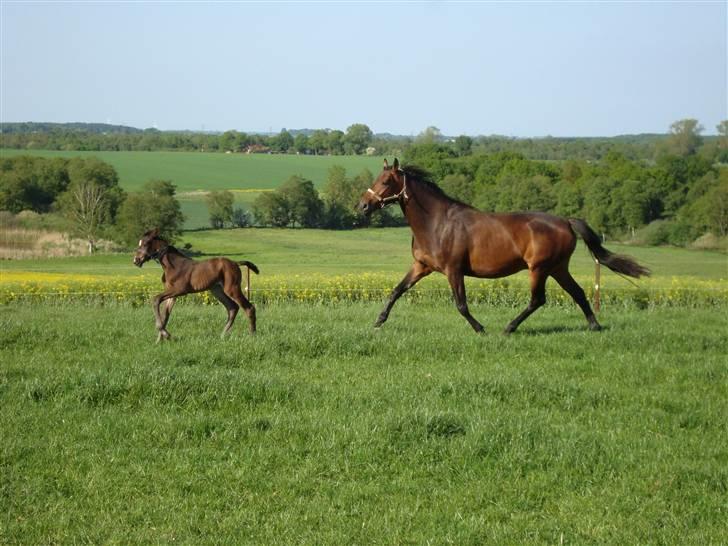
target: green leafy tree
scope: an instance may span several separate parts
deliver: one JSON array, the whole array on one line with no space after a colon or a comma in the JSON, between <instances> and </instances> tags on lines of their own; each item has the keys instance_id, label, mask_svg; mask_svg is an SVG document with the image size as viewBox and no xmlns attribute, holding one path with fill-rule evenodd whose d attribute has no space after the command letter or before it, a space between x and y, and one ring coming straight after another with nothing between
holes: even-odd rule
<instances>
[{"instance_id":1,"label":"green leafy tree","mask_svg":"<svg viewBox=\"0 0 728 546\"><path fill-rule=\"evenodd\" d=\"M328 146L328 133L324 130L315 130L309 138L309 146L315 155L319 155L323 153L327 150Z\"/></svg>"},{"instance_id":2,"label":"green leafy tree","mask_svg":"<svg viewBox=\"0 0 728 546\"><path fill-rule=\"evenodd\" d=\"M232 215L232 223L235 227L242 228L249 227L251 224L250 214L243 208L238 206L233 208Z\"/></svg>"},{"instance_id":3,"label":"green leafy tree","mask_svg":"<svg viewBox=\"0 0 728 546\"><path fill-rule=\"evenodd\" d=\"M333 130L328 133L327 138L327 148L329 153L333 155L343 155L344 153L345 134L339 130Z\"/></svg>"},{"instance_id":4,"label":"green leafy tree","mask_svg":"<svg viewBox=\"0 0 728 546\"><path fill-rule=\"evenodd\" d=\"M449 174L443 178L440 185L446 194L467 204L472 202L474 195L474 185L470 179L464 174Z\"/></svg>"},{"instance_id":5,"label":"green leafy tree","mask_svg":"<svg viewBox=\"0 0 728 546\"><path fill-rule=\"evenodd\" d=\"M282 129L278 135L272 139L271 143L271 147L276 151L283 153L287 152L291 149L293 149L295 143L294 138L286 129Z\"/></svg>"},{"instance_id":6,"label":"green leafy tree","mask_svg":"<svg viewBox=\"0 0 728 546\"><path fill-rule=\"evenodd\" d=\"M470 137L465 135L461 135L456 138L454 142L454 147L456 152L458 156L464 156L472 154L473 139Z\"/></svg>"},{"instance_id":7,"label":"green leafy tree","mask_svg":"<svg viewBox=\"0 0 728 546\"><path fill-rule=\"evenodd\" d=\"M344 142L345 148L348 153L359 155L363 154L368 146L371 144L373 136L372 132L368 126L364 124L354 124L349 126L344 137Z\"/></svg>"},{"instance_id":8,"label":"green leafy tree","mask_svg":"<svg viewBox=\"0 0 728 546\"><path fill-rule=\"evenodd\" d=\"M252 205L253 213L258 224L263 226L286 227L291 223L288 199L278 191L271 192L263 192L256 198Z\"/></svg>"},{"instance_id":9,"label":"green leafy tree","mask_svg":"<svg viewBox=\"0 0 728 546\"><path fill-rule=\"evenodd\" d=\"M722 120L716 127L718 134L718 142L717 146L718 150L716 156L716 160L722 163L728 163L728 120Z\"/></svg>"},{"instance_id":10,"label":"green leafy tree","mask_svg":"<svg viewBox=\"0 0 728 546\"><path fill-rule=\"evenodd\" d=\"M233 211L234 197L233 193L228 190L210 192L206 197L206 201L208 209L210 225L215 229L223 228L225 224L231 224L233 219Z\"/></svg>"},{"instance_id":11,"label":"green leafy tree","mask_svg":"<svg viewBox=\"0 0 728 546\"><path fill-rule=\"evenodd\" d=\"M309 142L309 138L305 133L300 133L295 136L294 142L294 147L298 154L304 154L308 152L310 148Z\"/></svg>"},{"instance_id":12,"label":"green leafy tree","mask_svg":"<svg viewBox=\"0 0 728 546\"><path fill-rule=\"evenodd\" d=\"M702 143L702 138L700 134L703 130L703 128L696 119L684 119L674 122L670 127L670 135L666 144L668 154L685 157L695 154Z\"/></svg>"},{"instance_id":13,"label":"green leafy tree","mask_svg":"<svg viewBox=\"0 0 728 546\"><path fill-rule=\"evenodd\" d=\"M302 227L316 227L320 225L323 209L323 205L314 186L312 181L303 178L299 176L293 176L279 188L278 192L287 200L291 223L295 228L296 224Z\"/></svg>"},{"instance_id":14,"label":"green leafy tree","mask_svg":"<svg viewBox=\"0 0 728 546\"><path fill-rule=\"evenodd\" d=\"M161 236L173 243L181 233L184 220L179 201L175 198L176 188L170 181L160 180L153 180L146 183L140 192L129 193L121 205L117 217L115 239L129 246L134 246L142 234L153 228L159 228Z\"/></svg>"}]
</instances>

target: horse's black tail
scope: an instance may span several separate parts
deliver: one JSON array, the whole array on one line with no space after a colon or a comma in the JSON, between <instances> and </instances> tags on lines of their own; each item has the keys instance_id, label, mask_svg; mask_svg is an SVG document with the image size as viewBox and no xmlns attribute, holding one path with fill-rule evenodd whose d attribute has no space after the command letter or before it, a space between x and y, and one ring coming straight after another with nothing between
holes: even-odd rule
<instances>
[{"instance_id":1,"label":"horse's black tail","mask_svg":"<svg viewBox=\"0 0 728 546\"><path fill-rule=\"evenodd\" d=\"M254 273L259 274L259 270L257 266L251 262L247 261L243 260L245 261L239 261L238 264L240 265L244 265L251 269Z\"/></svg>"},{"instance_id":2,"label":"horse's black tail","mask_svg":"<svg viewBox=\"0 0 728 546\"><path fill-rule=\"evenodd\" d=\"M590 228L586 222L580 219L568 219L573 231L583 239L592 254L598 262L605 265L613 271L632 277L637 278L650 275L650 270L636 262L633 258L626 256L612 253L602 246L599 236Z\"/></svg>"}]
</instances>

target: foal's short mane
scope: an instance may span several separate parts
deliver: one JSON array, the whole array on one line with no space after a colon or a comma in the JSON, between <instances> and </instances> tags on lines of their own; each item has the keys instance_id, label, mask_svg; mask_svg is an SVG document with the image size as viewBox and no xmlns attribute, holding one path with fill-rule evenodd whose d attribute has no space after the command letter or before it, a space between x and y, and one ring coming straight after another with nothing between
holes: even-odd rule
<instances>
[{"instance_id":1,"label":"foal's short mane","mask_svg":"<svg viewBox=\"0 0 728 546\"><path fill-rule=\"evenodd\" d=\"M473 208L471 206L446 194L442 188L435 182L433 175L426 170L416 165L408 165L401 168L408 178L416 180L422 183L436 194L454 203L470 208Z\"/></svg>"}]
</instances>

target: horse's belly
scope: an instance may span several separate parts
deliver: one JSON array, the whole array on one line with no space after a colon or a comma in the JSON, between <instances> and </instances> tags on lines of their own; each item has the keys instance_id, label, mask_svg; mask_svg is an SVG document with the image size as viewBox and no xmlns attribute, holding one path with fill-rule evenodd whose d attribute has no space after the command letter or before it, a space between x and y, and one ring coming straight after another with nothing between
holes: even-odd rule
<instances>
[{"instance_id":1,"label":"horse's belly","mask_svg":"<svg viewBox=\"0 0 728 546\"><path fill-rule=\"evenodd\" d=\"M527 265L523 260L519 260L515 261L499 263L494 263L490 262L481 264L477 263L471 264L470 269L466 274L470 276L485 278L498 278L508 276L528 268Z\"/></svg>"}]
</instances>

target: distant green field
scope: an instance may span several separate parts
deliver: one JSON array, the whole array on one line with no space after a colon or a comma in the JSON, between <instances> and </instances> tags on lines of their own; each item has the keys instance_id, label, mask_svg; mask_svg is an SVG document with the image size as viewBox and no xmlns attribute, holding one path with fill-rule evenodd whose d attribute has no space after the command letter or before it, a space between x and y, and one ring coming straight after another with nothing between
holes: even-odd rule
<instances>
[{"instance_id":1,"label":"distant green field","mask_svg":"<svg viewBox=\"0 0 728 546\"><path fill-rule=\"evenodd\" d=\"M311 180L319 187L325 181L328 169L335 164L345 168L349 174L354 175L366 168L375 173L380 170L382 158L363 156L319 156L264 154L233 154L190 152L90 152L70 151L14 150L2 149L0 156L29 155L45 157L96 157L112 165L119 174L121 187L129 191L135 191L150 179L172 180L179 192L220 190L225 189L274 189L293 175L300 175Z\"/></svg>"},{"instance_id":2,"label":"distant green field","mask_svg":"<svg viewBox=\"0 0 728 546\"><path fill-rule=\"evenodd\" d=\"M237 154L186 152L101 152L22 150L2 149L1 156L26 155L45 157L96 157L112 165L119 175L121 187L128 191L137 191L147 181L153 179L170 180L176 185L183 212L186 217L185 228L192 229L209 226L208 213L202 192L217 190L246 190L236 194L236 203L247 209L259 193L253 190L273 190L295 174L311 180L320 188L326 180L328 170L335 165L343 166L351 177L368 168L374 175L380 170L382 158L363 156L314 156L271 154Z\"/></svg>"}]
</instances>

